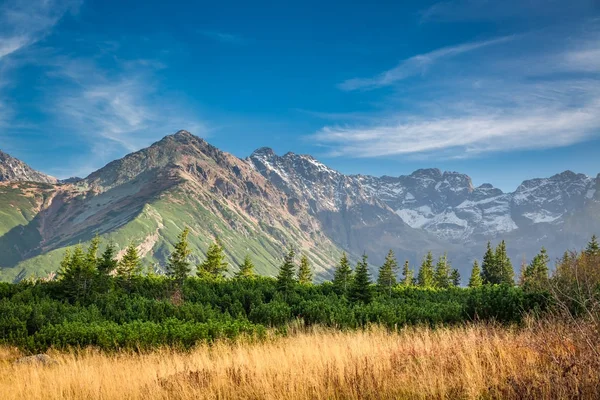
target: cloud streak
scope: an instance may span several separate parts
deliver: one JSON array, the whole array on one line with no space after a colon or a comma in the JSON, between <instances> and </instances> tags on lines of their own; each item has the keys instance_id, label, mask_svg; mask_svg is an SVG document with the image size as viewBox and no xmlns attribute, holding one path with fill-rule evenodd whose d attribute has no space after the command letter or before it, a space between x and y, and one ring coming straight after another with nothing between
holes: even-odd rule
<instances>
[{"instance_id":1,"label":"cloud streak","mask_svg":"<svg viewBox=\"0 0 600 400\"><path fill-rule=\"evenodd\" d=\"M391 85L397 82L423 73L431 66L435 63L443 59L452 57L478 50L487 47L507 42L515 38L512 36L506 36L484 41L479 41L441 48L427 53L414 56L402 61L395 67L389 70L383 72L372 78L355 78L347 80L338 85L340 89L348 91L363 89L373 89Z\"/></svg>"},{"instance_id":2,"label":"cloud streak","mask_svg":"<svg viewBox=\"0 0 600 400\"><path fill-rule=\"evenodd\" d=\"M398 92L384 101L386 112L373 113L375 121L347 121L325 126L309 138L328 148L331 156L376 157L407 156L411 158L424 158L449 159L478 157L486 153L562 147L600 137L600 43L597 26L593 24L565 39L560 34L552 38L553 47L540 49L537 33L510 42L510 37L497 39L510 45L504 53L496 52L477 57L474 53L468 60L459 60L444 69L444 74L434 75L425 82L413 82L396 88ZM370 88L391 84L419 72L432 62L494 44L490 41L471 43L442 49L408 59L395 68L371 79L351 82L345 89Z\"/></svg>"},{"instance_id":3,"label":"cloud streak","mask_svg":"<svg viewBox=\"0 0 600 400\"><path fill-rule=\"evenodd\" d=\"M493 115L483 113L465 116L425 119L421 118L365 128L325 127L313 136L319 142L336 148L330 154L335 156L374 157L413 154L434 154L443 158L467 158L490 152L560 147L576 143L598 134L600 127L600 96L582 107L570 109L548 109L541 107L537 109L510 112Z\"/></svg>"},{"instance_id":4,"label":"cloud streak","mask_svg":"<svg viewBox=\"0 0 600 400\"><path fill-rule=\"evenodd\" d=\"M156 93L157 83L154 76L155 68L162 68L162 64L144 62L140 63L125 61L113 72L102 69L89 59L60 59L55 61L56 69L47 74L51 77L64 80L60 88L46 104L53 104L44 111L53 116L56 125L76 134L89 143L93 156L71 173L81 176L91 172L117 156L145 147L158 138L181 129L187 129L198 135L206 135L206 127L192 113L172 99ZM123 68L126 64L131 68Z\"/></svg>"},{"instance_id":5,"label":"cloud streak","mask_svg":"<svg viewBox=\"0 0 600 400\"><path fill-rule=\"evenodd\" d=\"M0 5L0 59L38 41L48 34L64 15L70 12L76 13L80 5L80 0L9 0Z\"/></svg>"}]
</instances>

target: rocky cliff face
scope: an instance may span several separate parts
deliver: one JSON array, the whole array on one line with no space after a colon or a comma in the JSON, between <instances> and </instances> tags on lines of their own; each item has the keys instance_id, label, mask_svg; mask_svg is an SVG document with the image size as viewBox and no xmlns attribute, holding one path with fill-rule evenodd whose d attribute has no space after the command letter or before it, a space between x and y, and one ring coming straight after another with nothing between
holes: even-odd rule
<instances>
[{"instance_id":1,"label":"rocky cliff face","mask_svg":"<svg viewBox=\"0 0 600 400\"><path fill-rule=\"evenodd\" d=\"M361 249L378 249L380 243L411 256L410 248L420 248L421 253L443 247L450 252L459 263L469 265L469 257L478 256L486 241L507 238L512 240L512 257L529 257L537 252L541 246L555 247L557 252L584 242L589 235L600 230L600 222L598 218L600 177L593 178L567 171L552 177L525 181L512 193L505 193L489 184L474 187L469 176L455 172L443 172L437 169L420 169L407 176L392 177L388 176L378 177L359 175L347 176L329 168L310 156L290 153L279 157L270 149L262 148L253 153L249 160L259 172L282 190L306 205L320 220L332 239L355 252ZM362 224L374 228L366 235L360 235L360 241L346 240Z\"/></svg>"},{"instance_id":2,"label":"rocky cliff face","mask_svg":"<svg viewBox=\"0 0 600 400\"><path fill-rule=\"evenodd\" d=\"M34 170L26 164L15 158L1 151L0 152L0 182L9 182L24 181L44 183L55 183L58 181L54 178Z\"/></svg>"}]
</instances>

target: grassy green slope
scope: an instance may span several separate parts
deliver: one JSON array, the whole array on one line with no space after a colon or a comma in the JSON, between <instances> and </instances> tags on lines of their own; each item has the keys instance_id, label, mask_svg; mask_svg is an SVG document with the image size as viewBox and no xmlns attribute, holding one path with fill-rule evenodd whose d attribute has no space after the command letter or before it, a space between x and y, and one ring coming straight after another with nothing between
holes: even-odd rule
<instances>
[{"instance_id":1,"label":"grassy green slope","mask_svg":"<svg viewBox=\"0 0 600 400\"><path fill-rule=\"evenodd\" d=\"M207 249L217 235L224 244L230 265L230 273L236 271L246 254L250 254L256 266L257 273L264 275L276 275L287 243L305 251L312 261L318 278L328 277L328 271L341 254L340 250L331 244L322 244L317 248L309 248L309 243L314 243L314 239L292 225L284 229L253 220L245 214L239 212L221 199L214 198L209 209L192 194L176 188L174 191L146 205L141 212L130 221L118 229L101 236L104 243L113 240L121 249L130 243L136 244L144 258L144 263L147 270L164 265L180 232L187 226L192 230L189 240L193 251L192 260L194 264L202 260ZM0 270L0 279L11 281L18 277L29 276L44 277L57 269L66 247L23 261L14 267ZM87 246L90 242L82 242L82 246Z\"/></svg>"}]
</instances>

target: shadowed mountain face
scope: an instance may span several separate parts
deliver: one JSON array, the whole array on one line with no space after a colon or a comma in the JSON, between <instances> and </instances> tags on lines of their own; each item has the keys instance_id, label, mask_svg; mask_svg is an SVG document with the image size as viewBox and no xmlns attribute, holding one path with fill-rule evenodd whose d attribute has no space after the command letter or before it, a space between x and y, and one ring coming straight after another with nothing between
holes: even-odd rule
<instances>
[{"instance_id":1,"label":"shadowed mountain face","mask_svg":"<svg viewBox=\"0 0 600 400\"><path fill-rule=\"evenodd\" d=\"M487 240L507 239L516 266L523 256L529 258L545 244L553 257L568 248L580 247L592 233L600 231L600 176L593 178L568 171L550 178L525 181L514 193L504 193L488 183L475 188L467 175L433 169L419 170L408 176L392 177L348 176L331 169L310 156L290 153L280 157L268 148L258 149L245 161L224 152L185 131L179 131L147 148L111 163L87 177L59 183L0 152L0 201L0 278L12 280L33 274L42 276L56 269L65 248L89 241L97 234L122 246L135 242L150 269L164 263L178 235L185 226L191 227L190 242L198 261L217 235L224 243L232 265L239 263L247 253L253 256L259 273L275 275L286 246L293 245L309 255L319 278L326 278L343 250L357 256L367 251L373 264L380 263L388 250L393 249L402 260L408 259L414 264L430 249L439 255L446 250L455 265L465 277L474 257L480 257Z\"/></svg>"}]
</instances>

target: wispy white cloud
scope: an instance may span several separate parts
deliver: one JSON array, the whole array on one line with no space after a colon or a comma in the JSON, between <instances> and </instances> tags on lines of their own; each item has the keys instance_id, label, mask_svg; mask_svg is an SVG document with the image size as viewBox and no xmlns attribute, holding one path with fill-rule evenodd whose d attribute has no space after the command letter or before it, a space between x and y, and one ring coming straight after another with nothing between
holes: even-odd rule
<instances>
[{"instance_id":1,"label":"wispy white cloud","mask_svg":"<svg viewBox=\"0 0 600 400\"><path fill-rule=\"evenodd\" d=\"M325 127L314 136L320 142L333 147L332 155L340 155L356 157L373 157L408 154L434 154L440 158L459 158L470 157L488 152L559 147L577 143L592 136L597 136L600 129L600 95L583 106L570 109L540 107L531 109L500 112L496 114L484 113L435 119L417 118L408 118L403 121L369 127Z\"/></svg>"},{"instance_id":2,"label":"wispy white cloud","mask_svg":"<svg viewBox=\"0 0 600 400\"><path fill-rule=\"evenodd\" d=\"M515 36L507 36L489 40L472 42L446 47L432 51L428 53L416 55L400 62L397 66L389 70L383 72L372 78L355 78L347 80L339 85L339 88L343 90L372 89L380 87L387 86L410 77L424 73L427 69L439 60L456 56L486 47L495 45L512 40Z\"/></svg>"},{"instance_id":3,"label":"wispy white cloud","mask_svg":"<svg viewBox=\"0 0 600 400\"><path fill-rule=\"evenodd\" d=\"M340 117L337 124L328 124L310 137L330 150L330 155L357 157L383 157L397 155L419 158L462 158L475 157L492 152L561 147L600 137L600 42L596 26L588 26L569 37L545 37L553 46L540 48L538 33L522 37L507 44L506 51L488 53L477 58L473 53L468 60L457 60L449 65L443 65L444 74L433 75L424 82L412 82L395 88L396 92L387 99L384 112L379 111L371 121L361 121ZM419 68L400 64L393 74L387 72L362 84L368 87L394 82ZM439 60L452 52L445 48L431 53L442 55L432 59ZM454 47L468 52L472 47L468 44Z\"/></svg>"},{"instance_id":4,"label":"wispy white cloud","mask_svg":"<svg viewBox=\"0 0 600 400\"><path fill-rule=\"evenodd\" d=\"M203 137L208 133L205 125L193 113L175 99L156 93L158 83L154 74L157 68L162 68L162 63L157 63L124 61L118 70L110 72L100 68L90 59L62 59L56 63L57 68L48 74L55 78L64 80L60 88L49 97L45 111L53 117L56 125L76 134L90 145L90 152L85 163L77 165L76 169L70 169L70 175L85 175L124 153L137 150L148 145L158 138L181 129L185 129Z\"/></svg>"},{"instance_id":5,"label":"wispy white cloud","mask_svg":"<svg viewBox=\"0 0 600 400\"><path fill-rule=\"evenodd\" d=\"M0 59L38 41L48 34L51 30L67 12L76 12L81 4L81 0L7 0L0 5Z\"/></svg>"}]
</instances>

